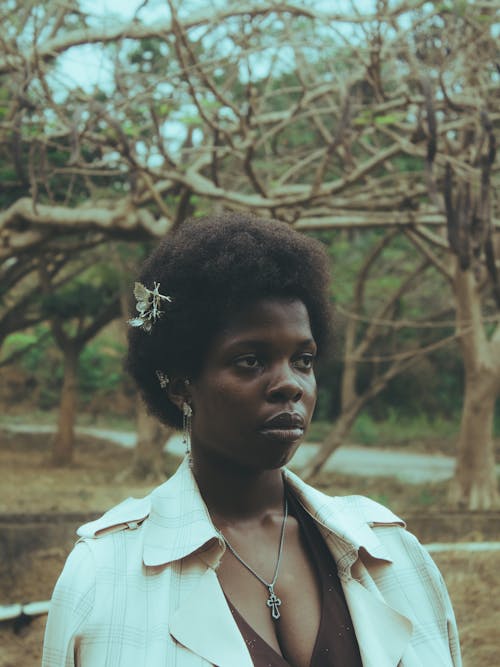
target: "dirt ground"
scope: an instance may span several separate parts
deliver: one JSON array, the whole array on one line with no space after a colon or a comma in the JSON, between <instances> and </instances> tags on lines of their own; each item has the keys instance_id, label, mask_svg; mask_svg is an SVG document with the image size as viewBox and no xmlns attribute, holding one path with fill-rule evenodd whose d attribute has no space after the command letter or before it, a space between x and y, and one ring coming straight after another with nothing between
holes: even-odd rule
<instances>
[{"instance_id":1,"label":"dirt ground","mask_svg":"<svg viewBox=\"0 0 500 667\"><path fill-rule=\"evenodd\" d=\"M132 452L104 442L87 438L78 440L74 465L64 469L52 468L48 462L50 445L49 437L6 434L0 431L0 468L2 475L0 514L46 512L101 512L129 495L142 496L154 485L141 483L131 484L120 479L131 462ZM499 552L468 553L448 552L435 554L434 558L443 573L452 598L459 626L465 667L491 667L497 664L500 647L498 632L500 625L500 597L494 592L500 590ZM442 501L445 489L442 485L411 487L385 480L361 480L329 475L319 481L322 489L338 494L362 492L390 505L404 515L404 508L413 509L417 506L423 511ZM57 546L33 554L32 567L21 567L0 578L0 604L48 599L66 555L65 550ZM0 626L0 667L34 667L40 664L41 647L46 617L41 617L24 626L14 627L11 622ZM177 463L170 459L165 464L166 475L173 471Z\"/></svg>"}]
</instances>

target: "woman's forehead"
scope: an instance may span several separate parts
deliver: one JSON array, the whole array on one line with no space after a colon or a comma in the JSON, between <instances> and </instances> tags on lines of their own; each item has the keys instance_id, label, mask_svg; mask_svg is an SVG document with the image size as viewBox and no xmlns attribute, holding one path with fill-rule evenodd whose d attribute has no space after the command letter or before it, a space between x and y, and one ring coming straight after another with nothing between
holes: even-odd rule
<instances>
[{"instance_id":1,"label":"woman's forehead","mask_svg":"<svg viewBox=\"0 0 500 667\"><path fill-rule=\"evenodd\" d=\"M254 341L265 340L276 335L300 339L304 341L313 339L307 308L300 299L273 298L257 299L229 315L222 328L215 337L215 343L219 345L243 340Z\"/></svg>"}]
</instances>

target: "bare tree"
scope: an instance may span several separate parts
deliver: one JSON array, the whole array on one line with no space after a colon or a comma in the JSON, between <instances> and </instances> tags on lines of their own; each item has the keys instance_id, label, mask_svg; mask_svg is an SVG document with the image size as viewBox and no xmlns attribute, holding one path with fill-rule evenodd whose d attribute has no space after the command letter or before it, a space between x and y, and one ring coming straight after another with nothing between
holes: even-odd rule
<instances>
[{"instance_id":1,"label":"bare tree","mask_svg":"<svg viewBox=\"0 0 500 667\"><path fill-rule=\"evenodd\" d=\"M325 229L391 227L404 228L428 261L454 276L450 261L450 196L454 210L474 210L467 203L488 190L490 243L459 280L482 270L483 259L490 268L482 282L494 284L495 238L499 228L497 199L498 165L490 159L487 187L480 184L484 157L500 123L497 44L498 18L493 1L482 0L466 3L380 0L361 14L354 2L349 12L316 9L314 2L237 2L221 10L192 8L189 2L168 2L157 16L148 15L148 3L141 3L132 21L104 23L85 13L76 3L19 3L13 0L2 10L3 50L0 66L3 111L0 120L0 164L10 169L0 215L0 263L50 247L63 235L102 234L111 239L139 240L162 235L191 213L220 207L249 210L284 220L305 232ZM468 462L469 482L455 485L458 501L472 507L488 507L497 501L491 477L484 492L483 464L471 465L481 450L464 419L460 459ZM91 44L106 73L104 85L70 82L65 62ZM461 340L466 353L470 315L458 302L460 295L468 293L479 318L490 314L491 289L468 289L454 279ZM487 402L490 415L496 399L497 383L491 381Z\"/></svg>"},{"instance_id":2,"label":"bare tree","mask_svg":"<svg viewBox=\"0 0 500 667\"><path fill-rule=\"evenodd\" d=\"M78 376L79 358L86 344L106 325L120 315L119 295L113 291L112 286L101 281L96 285L89 281L82 282L74 281L66 286L66 291L55 291L50 276L44 265L40 265L40 280L44 297L42 309L45 317L49 322L53 337L63 356L64 375L59 410L58 426L52 449L52 460L55 465L61 466L70 463L73 455L74 431L76 416L78 389Z\"/></svg>"},{"instance_id":3,"label":"bare tree","mask_svg":"<svg viewBox=\"0 0 500 667\"><path fill-rule=\"evenodd\" d=\"M382 265L382 270L390 272L391 282L398 282L392 289L387 289L375 298L367 293L370 274L392 241L400 236L397 230L391 230L378 239L366 255L356 276L353 299L349 311L338 305L339 315L345 319L342 365L342 375L340 385L340 413L317 453L302 471L304 477L311 478L318 474L333 452L345 442L357 418L366 405L386 388L393 379L419 361L424 356L456 341L456 336L442 335L440 331L449 329L449 322L443 321L442 317L449 309L442 299L434 298L440 307L435 313L427 312L425 320L409 320L401 317L402 301L407 299L409 307L413 296L420 300L432 283L436 284L435 275L426 282L425 275L433 267L427 258L412 264L398 255L396 262L399 267L386 261ZM434 333L431 339L413 337L410 341L398 340L398 333L404 330L426 330ZM370 377L360 389L360 371L368 365L371 367ZM376 282L380 286L380 278Z\"/></svg>"},{"instance_id":4,"label":"bare tree","mask_svg":"<svg viewBox=\"0 0 500 667\"><path fill-rule=\"evenodd\" d=\"M125 239L161 236L184 217L194 198L209 205L249 209L297 223L301 229L422 224L439 227L445 223L444 210L426 203L426 188L414 175L426 155L425 129L422 125L424 100L412 50L412 36L417 27L423 32L435 16L426 14L419 3L391 8L383 2L372 15L341 15L285 3L248 3L220 12L204 11L186 16L171 3L165 22L134 22L107 28L88 26L91 17L77 11L74 25L42 6L28 9L16 47L10 41L0 71L5 73L3 85L12 98L2 125L4 157L20 167L14 175L12 190L25 186L24 193L5 207L0 217L4 257L49 242L59 233L92 230ZM107 89L84 90L77 83L68 88L59 62L68 51L84 44L95 44L110 73ZM448 104L444 96L436 107L444 113ZM463 90L458 97L469 101L471 90ZM468 120L474 109L462 103ZM5 23L14 22L13 13L3 17ZM436 162L442 164L445 154L437 153ZM23 56L15 50L24 40ZM443 136L454 128L443 126ZM21 30L17 23L8 32Z\"/></svg>"},{"instance_id":5,"label":"bare tree","mask_svg":"<svg viewBox=\"0 0 500 667\"><path fill-rule=\"evenodd\" d=\"M471 509L488 509L498 504L499 500L492 432L496 401L500 392L500 316L484 322L483 307L488 308L490 312L500 312L500 286L491 219L491 174L496 155L496 141L492 124L487 113L483 109L475 123L461 129L460 149L468 154L468 160L461 166L453 165L453 152L446 164L441 185L446 209L448 250L454 258L446 263L439 260L431 248L431 244L442 246L442 240L427 235L408 233L418 248L448 280L454 292L456 303L456 328L462 350L465 372L465 391L455 476L450 491L450 499L455 504L464 505ZM430 189L437 193L438 187L433 172L437 126L432 99L427 95L427 115L429 119L428 180ZM489 299L482 298L482 293L488 285Z\"/></svg>"}]
</instances>

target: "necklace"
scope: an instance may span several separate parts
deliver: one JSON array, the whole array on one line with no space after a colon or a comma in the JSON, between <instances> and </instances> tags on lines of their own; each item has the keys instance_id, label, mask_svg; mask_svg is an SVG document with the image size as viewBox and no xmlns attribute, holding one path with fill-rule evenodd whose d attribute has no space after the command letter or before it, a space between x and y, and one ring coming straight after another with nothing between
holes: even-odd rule
<instances>
[{"instance_id":1,"label":"necklace","mask_svg":"<svg viewBox=\"0 0 500 667\"><path fill-rule=\"evenodd\" d=\"M265 604L270 608L272 619L278 620L281 614L278 608L281 606L282 602L280 598L276 596L274 589L277 579L282 556L284 541L287 516L288 516L288 503L285 496L284 505L284 515L281 530L278 555L273 578L271 582L268 582L259 575L236 551L220 531L219 533L226 545L239 562L263 584L268 590L269 596Z\"/></svg>"}]
</instances>

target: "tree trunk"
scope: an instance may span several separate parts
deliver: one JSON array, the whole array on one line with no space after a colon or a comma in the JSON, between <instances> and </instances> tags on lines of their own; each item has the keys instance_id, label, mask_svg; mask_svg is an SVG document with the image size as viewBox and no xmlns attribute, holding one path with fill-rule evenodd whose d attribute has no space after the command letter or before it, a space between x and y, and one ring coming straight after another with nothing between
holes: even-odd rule
<instances>
[{"instance_id":1,"label":"tree trunk","mask_svg":"<svg viewBox=\"0 0 500 667\"><path fill-rule=\"evenodd\" d=\"M472 378L466 377L465 394L454 479L450 487L449 498L453 505L473 510L489 510L498 506L500 500L498 492L493 441L492 435L496 395L495 380L484 373Z\"/></svg>"},{"instance_id":2,"label":"tree trunk","mask_svg":"<svg viewBox=\"0 0 500 667\"><path fill-rule=\"evenodd\" d=\"M134 480L148 480L153 482L162 481L165 477L164 446L169 436L171 431L163 426L159 421L148 413L142 399L138 398L137 413L137 442L134 451L134 456L131 468L125 474L127 478Z\"/></svg>"},{"instance_id":3,"label":"tree trunk","mask_svg":"<svg viewBox=\"0 0 500 667\"><path fill-rule=\"evenodd\" d=\"M63 466L71 463L73 457L74 437L74 428L76 413L76 406L77 398L79 350L75 345L69 345L63 350L64 360L64 377L59 409L58 428L53 444L52 453L52 461L55 466Z\"/></svg>"},{"instance_id":4,"label":"tree trunk","mask_svg":"<svg viewBox=\"0 0 500 667\"><path fill-rule=\"evenodd\" d=\"M462 348L465 370L465 392L455 472L449 491L449 500L453 505L473 510L489 510L499 505L499 498L495 467L495 461L493 443L493 426L495 406L500 386L500 351L498 332L488 340L481 317L480 295L472 269L460 270L457 262L454 285L457 304L457 330L460 335L460 343Z\"/></svg>"}]
</instances>

